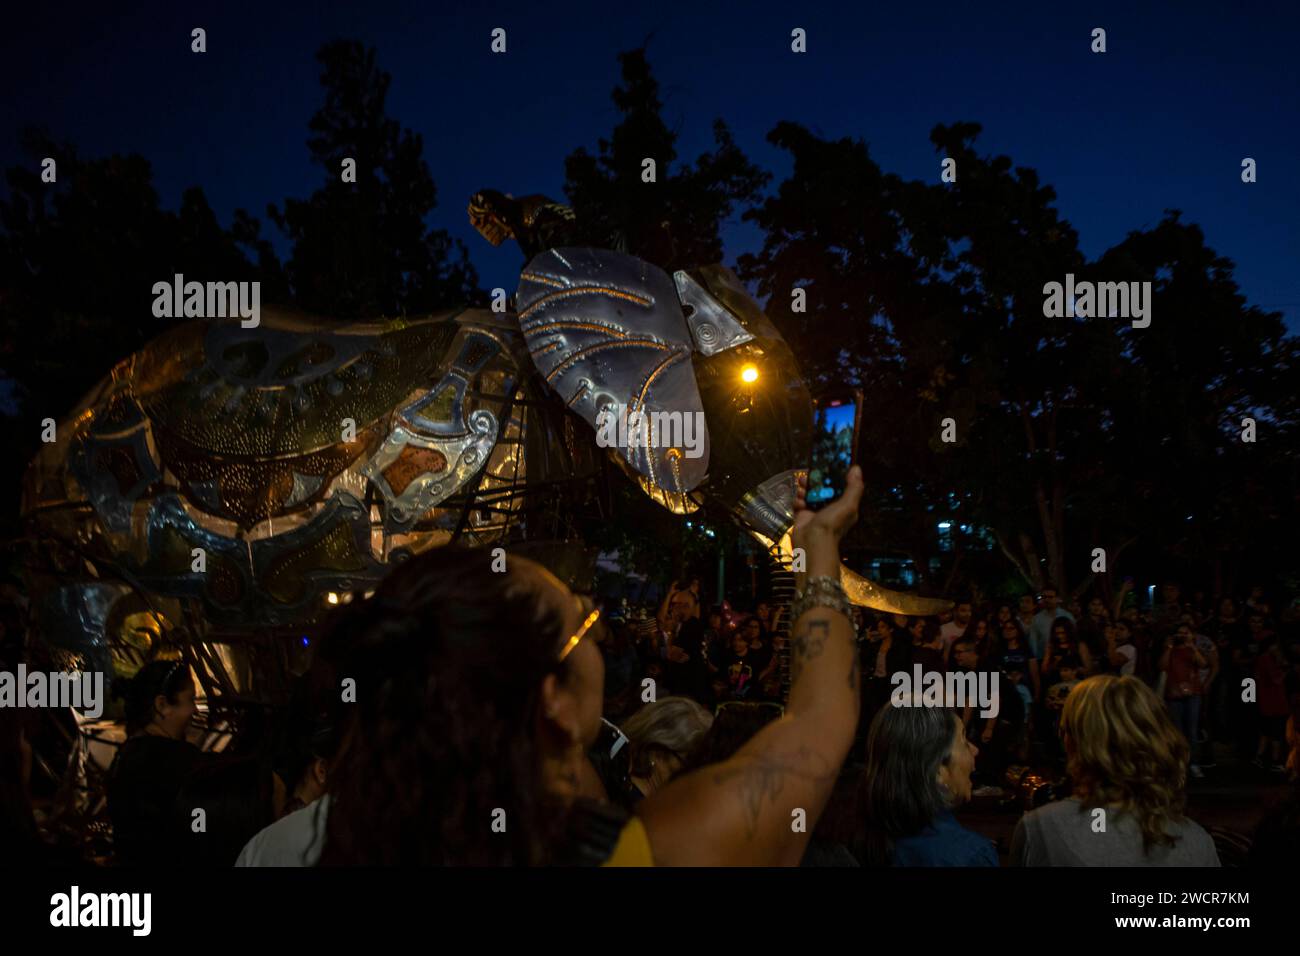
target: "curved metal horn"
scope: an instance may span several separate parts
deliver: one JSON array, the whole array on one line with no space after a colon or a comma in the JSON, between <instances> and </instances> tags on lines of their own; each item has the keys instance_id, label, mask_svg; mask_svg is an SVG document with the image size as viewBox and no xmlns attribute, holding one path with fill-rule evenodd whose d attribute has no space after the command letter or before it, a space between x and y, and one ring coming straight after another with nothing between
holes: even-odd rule
<instances>
[{"instance_id":1,"label":"curved metal horn","mask_svg":"<svg viewBox=\"0 0 1300 956\"><path fill-rule=\"evenodd\" d=\"M953 601L937 598L928 598L883 587L865 578L841 563L840 580L846 595L853 604L879 611L908 616L931 616L950 610L954 605ZM771 539L755 531L751 531L752 535L770 551L783 567L789 568L793 558L790 532L786 532L782 537L778 546L774 548Z\"/></svg>"},{"instance_id":2,"label":"curved metal horn","mask_svg":"<svg viewBox=\"0 0 1300 956\"><path fill-rule=\"evenodd\" d=\"M841 564L841 585L852 603L880 611L910 616L926 616L935 615L953 608L954 602L945 599L929 598L885 588L865 578Z\"/></svg>"}]
</instances>

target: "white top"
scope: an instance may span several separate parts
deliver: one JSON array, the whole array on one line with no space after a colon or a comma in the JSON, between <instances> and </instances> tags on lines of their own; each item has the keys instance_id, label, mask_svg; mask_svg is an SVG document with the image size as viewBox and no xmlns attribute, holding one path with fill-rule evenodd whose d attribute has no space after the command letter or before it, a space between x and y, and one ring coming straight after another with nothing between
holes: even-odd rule
<instances>
[{"instance_id":1,"label":"white top","mask_svg":"<svg viewBox=\"0 0 1300 956\"><path fill-rule=\"evenodd\" d=\"M1133 676L1135 669L1137 652L1135 647L1131 644L1124 644L1115 646L1116 652L1127 659L1120 667L1120 672L1121 676Z\"/></svg>"},{"instance_id":2,"label":"white top","mask_svg":"<svg viewBox=\"0 0 1300 956\"><path fill-rule=\"evenodd\" d=\"M965 632L966 628L958 624L954 620L944 624L940 630L940 636L943 642L945 652L950 649L953 642Z\"/></svg>"},{"instance_id":3,"label":"white top","mask_svg":"<svg viewBox=\"0 0 1300 956\"><path fill-rule=\"evenodd\" d=\"M254 835L244 847L235 863L235 867L302 867L315 866L319 859L324 842L329 796L325 796L283 817Z\"/></svg>"}]
</instances>

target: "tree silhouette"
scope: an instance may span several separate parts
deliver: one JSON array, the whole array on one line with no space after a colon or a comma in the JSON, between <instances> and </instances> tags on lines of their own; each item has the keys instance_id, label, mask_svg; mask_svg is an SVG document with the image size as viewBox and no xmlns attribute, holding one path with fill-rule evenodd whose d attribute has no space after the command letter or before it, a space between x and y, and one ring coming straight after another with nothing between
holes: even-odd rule
<instances>
[{"instance_id":1,"label":"tree silhouette","mask_svg":"<svg viewBox=\"0 0 1300 956\"><path fill-rule=\"evenodd\" d=\"M229 230L220 227L200 187L187 189L178 212L161 209L149 162L136 154L84 160L71 144L57 143L45 132L28 128L23 135L23 147L30 160L5 172L11 195L0 204L0 369L13 379L10 413L0 418L4 441L18 461L26 462L36 450L43 418L62 419L86 392L118 362L163 329L152 315L152 285L180 273L193 280L263 281L263 302L283 298L284 282L274 250L259 235L259 223L239 209ZM7 469L0 489L6 522L16 515L21 468ZM39 166L44 156L56 159L57 182L42 183Z\"/></svg>"},{"instance_id":2,"label":"tree silhouette","mask_svg":"<svg viewBox=\"0 0 1300 956\"><path fill-rule=\"evenodd\" d=\"M880 170L860 141L825 142L793 123L781 123L768 137L793 155L794 169L775 194L749 215L768 233L761 253L741 258L741 270L769 299L768 308L816 383L848 382L864 389L867 411L861 438L869 485L859 540L905 549L923 574L936 549L935 523L990 529L999 553L1031 588L1049 584L1077 593L1092 583L1092 549L1105 548L1110 574L1130 549L1150 569L1169 557L1215 554L1278 568L1297 564L1260 525L1296 514L1296 339L1286 337L1279 316L1247 307L1232 277L1232 264L1208 249L1199 230L1171 214L1151 231L1137 232L1090 264L1079 250L1075 231L1054 207L1055 193L1031 169L976 152L977 124L938 125L930 136L940 156L957 159L957 182L905 182ZM1153 323L1134 330L1127 318L1050 318L1044 315L1044 285L1069 273L1082 280L1153 281ZM1249 411L1268 423L1272 438L1255 446L1240 442L1240 418ZM794 312L791 289L804 288L808 310ZM941 441L945 418L956 426L956 443ZM1250 488L1263 506L1248 517Z\"/></svg>"},{"instance_id":3,"label":"tree silhouette","mask_svg":"<svg viewBox=\"0 0 1300 956\"><path fill-rule=\"evenodd\" d=\"M623 117L608 139L600 138L598 157L580 147L567 157L565 190L577 218L578 240L585 244L618 248L670 270L723 261L720 226L737 204L754 202L770 176L753 164L735 144L725 123L720 118L713 122L714 150L700 155L693 165L675 166L677 135L663 122L659 92L643 47L619 55L624 85L615 88L612 99ZM643 161L655 160L657 182L643 182Z\"/></svg>"},{"instance_id":4,"label":"tree silhouette","mask_svg":"<svg viewBox=\"0 0 1300 956\"><path fill-rule=\"evenodd\" d=\"M324 183L306 200L286 199L282 208L268 206L268 215L293 243L287 269L295 303L304 310L339 319L425 313L461 304L484 302L464 245L441 229L430 229L425 221L436 206L436 187L424 159L422 138L386 115L385 103L391 77L376 66L376 52L356 41L337 41L324 45L317 54L326 100L310 121L309 150L324 173ZM344 159L356 160L356 182L342 181Z\"/></svg>"}]
</instances>

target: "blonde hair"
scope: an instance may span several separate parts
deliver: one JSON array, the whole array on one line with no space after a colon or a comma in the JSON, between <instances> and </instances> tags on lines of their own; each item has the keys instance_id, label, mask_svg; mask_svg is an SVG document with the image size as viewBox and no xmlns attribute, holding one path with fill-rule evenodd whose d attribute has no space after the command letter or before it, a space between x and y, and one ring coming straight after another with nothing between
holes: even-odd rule
<instances>
[{"instance_id":1,"label":"blonde hair","mask_svg":"<svg viewBox=\"0 0 1300 956\"><path fill-rule=\"evenodd\" d=\"M1166 824L1183 820L1188 744L1153 691L1133 676L1098 675L1088 678L1073 688L1064 705L1060 725L1066 748L1068 769L1074 783L1075 794L1087 808L1106 806L1133 815L1142 831L1144 853L1156 846L1173 846L1177 839L1166 831Z\"/></svg>"},{"instance_id":2,"label":"blonde hair","mask_svg":"<svg viewBox=\"0 0 1300 956\"><path fill-rule=\"evenodd\" d=\"M637 776L648 776L654 751L665 751L684 762L697 741L712 725L713 715L694 700L680 696L668 696L646 705L624 723L621 729L630 742L630 772Z\"/></svg>"}]
</instances>

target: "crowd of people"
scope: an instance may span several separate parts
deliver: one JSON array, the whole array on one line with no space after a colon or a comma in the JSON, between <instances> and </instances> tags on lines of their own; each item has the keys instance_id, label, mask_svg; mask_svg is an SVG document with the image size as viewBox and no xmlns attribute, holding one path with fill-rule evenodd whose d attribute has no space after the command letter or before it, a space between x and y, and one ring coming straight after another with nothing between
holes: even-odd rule
<instances>
[{"instance_id":1,"label":"crowd of people","mask_svg":"<svg viewBox=\"0 0 1300 956\"><path fill-rule=\"evenodd\" d=\"M794 604L758 601L746 612L704 602L699 581L678 582L645 614L613 602L601 609L529 560L514 557L501 575L485 551L434 551L397 567L372 596L338 608L295 697L295 715L272 747L247 741L220 756L202 752L186 738L197 706L193 675L179 659L155 660L115 688L124 697L128 736L107 776L115 863L126 865L300 866L361 864L826 865L976 866L1019 865L1220 865L1215 840L1186 813L1186 786L1222 753L1255 761L1261 775L1295 773L1300 682L1295 605L1276 613L1257 588L1244 601L1185 599L1174 583L1144 612L1126 584L1114 598L1067 606L1053 589L987 605L961 600L944 619L872 614L851 606L838 586L839 538L855 518L862 482L856 472L843 499L813 514L798 496L794 541L808 553L808 569ZM1012 764L1054 766L1070 783L1058 800L1024 813L1004 851L957 819L968 800L998 793ZM896 674L984 673L998 692L995 714L973 701L898 705ZM1252 861L1292 860L1300 844L1300 798L1294 793L1261 823ZM40 858L40 840L18 787L4 791L5 826ZM20 781L32 769L21 727L5 719L0 758Z\"/></svg>"},{"instance_id":2,"label":"crowd of people","mask_svg":"<svg viewBox=\"0 0 1300 956\"><path fill-rule=\"evenodd\" d=\"M888 703L898 673L988 671L999 682L1000 714L983 720L964 707L960 717L972 740L984 749L977 776L992 793L1008 764L1028 762L1065 767L1059 729L1064 705L1072 690L1089 677L1105 674L1134 677L1151 687L1188 744L1188 776L1199 780L1222 752L1276 776L1295 772L1289 740L1300 695L1300 608L1295 604L1276 614L1258 586L1242 602L1229 597L1210 602L1201 592L1185 600L1177 583L1164 584L1159 602L1143 611L1127 580L1110 602L1099 597L1066 606L1052 587L1011 600L981 604L959 600L951 613L937 618L879 614L855 607L851 612L865 678L859 746L872 716ZM643 701L647 679L662 693L681 695L708 707L735 701L781 701L783 692L781 608L759 599L750 611L736 611L729 605L705 606L698 579L671 584L657 611L616 606L609 612L610 638L601 646L606 664L606 715L615 721L634 712Z\"/></svg>"}]
</instances>

